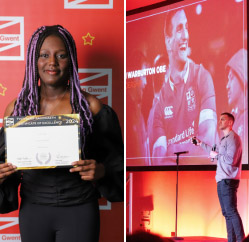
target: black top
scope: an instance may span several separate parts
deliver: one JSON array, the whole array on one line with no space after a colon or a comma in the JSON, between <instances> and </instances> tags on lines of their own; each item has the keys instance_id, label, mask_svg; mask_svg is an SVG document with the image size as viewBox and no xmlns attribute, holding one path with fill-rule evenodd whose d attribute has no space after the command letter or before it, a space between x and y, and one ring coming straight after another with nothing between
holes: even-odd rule
<instances>
[{"instance_id":1,"label":"black top","mask_svg":"<svg viewBox=\"0 0 249 242\"><path fill-rule=\"evenodd\" d=\"M88 135L86 139L85 152L86 159L93 159L104 164L105 168L105 177L95 183L88 181L82 181L78 172L70 173L68 168L63 168L32 170L27 170L19 171L6 179L0 187L0 212L4 213L17 209L17 188L19 183L21 183L20 195L22 199L31 203L48 205L53 206L69 206L81 204L96 199L102 195L110 201L123 201L123 175L124 170L123 153L123 144L121 130L116 113L108 105L103 105L102 109L93 118L93 130L92 134ZM4 162L5 158L5 151L4 132L2 128L0 131L0 162Z\"/></svg>"}]
</instances>

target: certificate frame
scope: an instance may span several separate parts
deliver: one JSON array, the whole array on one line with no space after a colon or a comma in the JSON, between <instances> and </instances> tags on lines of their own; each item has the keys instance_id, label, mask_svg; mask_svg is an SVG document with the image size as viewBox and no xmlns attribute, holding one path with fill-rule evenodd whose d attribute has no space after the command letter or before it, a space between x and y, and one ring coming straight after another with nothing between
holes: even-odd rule
<instances>
[{"instance_id":1,"label":"certificate frame","mask_svg":"<svg viewBox=\"0 0 249 242\"><path fill-rule=\"evenodd\" d=\"M59 115L43 115L21 116L9 116L4 118L5 146L5 162L9 162L16 166L18 170L29 169L41 169L63 167L70 167L72 162L80 160L81 154L80 127L80 118L79 114L63 114Z\"/></svg>"}]
</instances>

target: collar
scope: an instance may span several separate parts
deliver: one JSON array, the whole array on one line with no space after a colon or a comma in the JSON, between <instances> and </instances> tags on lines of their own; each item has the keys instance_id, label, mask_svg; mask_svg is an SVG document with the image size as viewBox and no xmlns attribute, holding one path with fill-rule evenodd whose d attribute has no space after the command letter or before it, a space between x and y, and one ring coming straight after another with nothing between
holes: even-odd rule
<instances>
[{"instance_id":1,"label":"collar","mask_svg":"<svg viewBox=\"0 0 249 242\"><path fill-rule=\"evenodd\" d=\"M189 72L189 60L187 60L187 69L183 79L184 83L185 85L186 83L188 78ZM170 76L169 74L169 83L172 90L173 92L174 90L174 86L175 86L173 82L171 81Z\"/></svg>"},{"instance_id":2,"label":"collar","mask_svg":"<svg viewBox=\"0 0 249 242\"><path fill-rule=\"evenodd\" d=\"M223 139L228 137L232 132L232 131L231 129L227 135L222 137L221 140L223 140Z\"/></svg>"}]
</instances>

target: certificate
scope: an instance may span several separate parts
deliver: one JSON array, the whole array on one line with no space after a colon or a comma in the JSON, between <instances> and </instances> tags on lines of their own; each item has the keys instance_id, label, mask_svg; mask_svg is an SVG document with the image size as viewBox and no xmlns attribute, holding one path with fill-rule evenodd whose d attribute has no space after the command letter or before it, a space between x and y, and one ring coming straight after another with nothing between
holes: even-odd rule
<instances>
[{"instance_id":1,"label":"certificate","mask_svg":"<svg viewBox=\"0 0 249 242\"><path fill-rule=\"evenodd\" d=\"M80 138L79 123L80 121L79 114L65 114L63 115L56 115L52 116L48 115L39 115L20 117L10 116L4 118L6 153L6 162L9 162L18 167L16 169L32 169L53 168L63 166L71 166L71 163L79 160L81 151L80 146Z\"/></svg>"}]
</instances>

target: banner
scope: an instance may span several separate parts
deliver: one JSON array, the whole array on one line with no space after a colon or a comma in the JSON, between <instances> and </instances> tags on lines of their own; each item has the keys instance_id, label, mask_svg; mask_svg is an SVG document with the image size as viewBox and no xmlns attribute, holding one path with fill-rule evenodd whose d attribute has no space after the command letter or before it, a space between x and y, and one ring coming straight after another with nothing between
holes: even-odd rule
<instances>
[{"instance_id":1,"label":"banner","mask_svg":"<svg viewBox=\"0 0 249 242\"><path fill-rule=\"evenodd\" d=\"M0 127L3 127L3 117L6 106L16 97L21 89L24 77L27 45L30 38L35 30L42 25L54 25L59 24L66 28L72 35L76 43L78 57L79 75L82 89L92 94L101 99L103 103L110 105L116 111L123 131L124 118L123 99L124 82L124 1L122 0L51 0L37 1L30 0L18 1L0 0L0 99ZM100 241L106 242L113 241L124 241L123 203L111 203L102 198L100 199L101 221ZM0 215L0 241L21 241L19 232L18 221L18 211L8 214Z\"/></svg>"}]
</instances>

